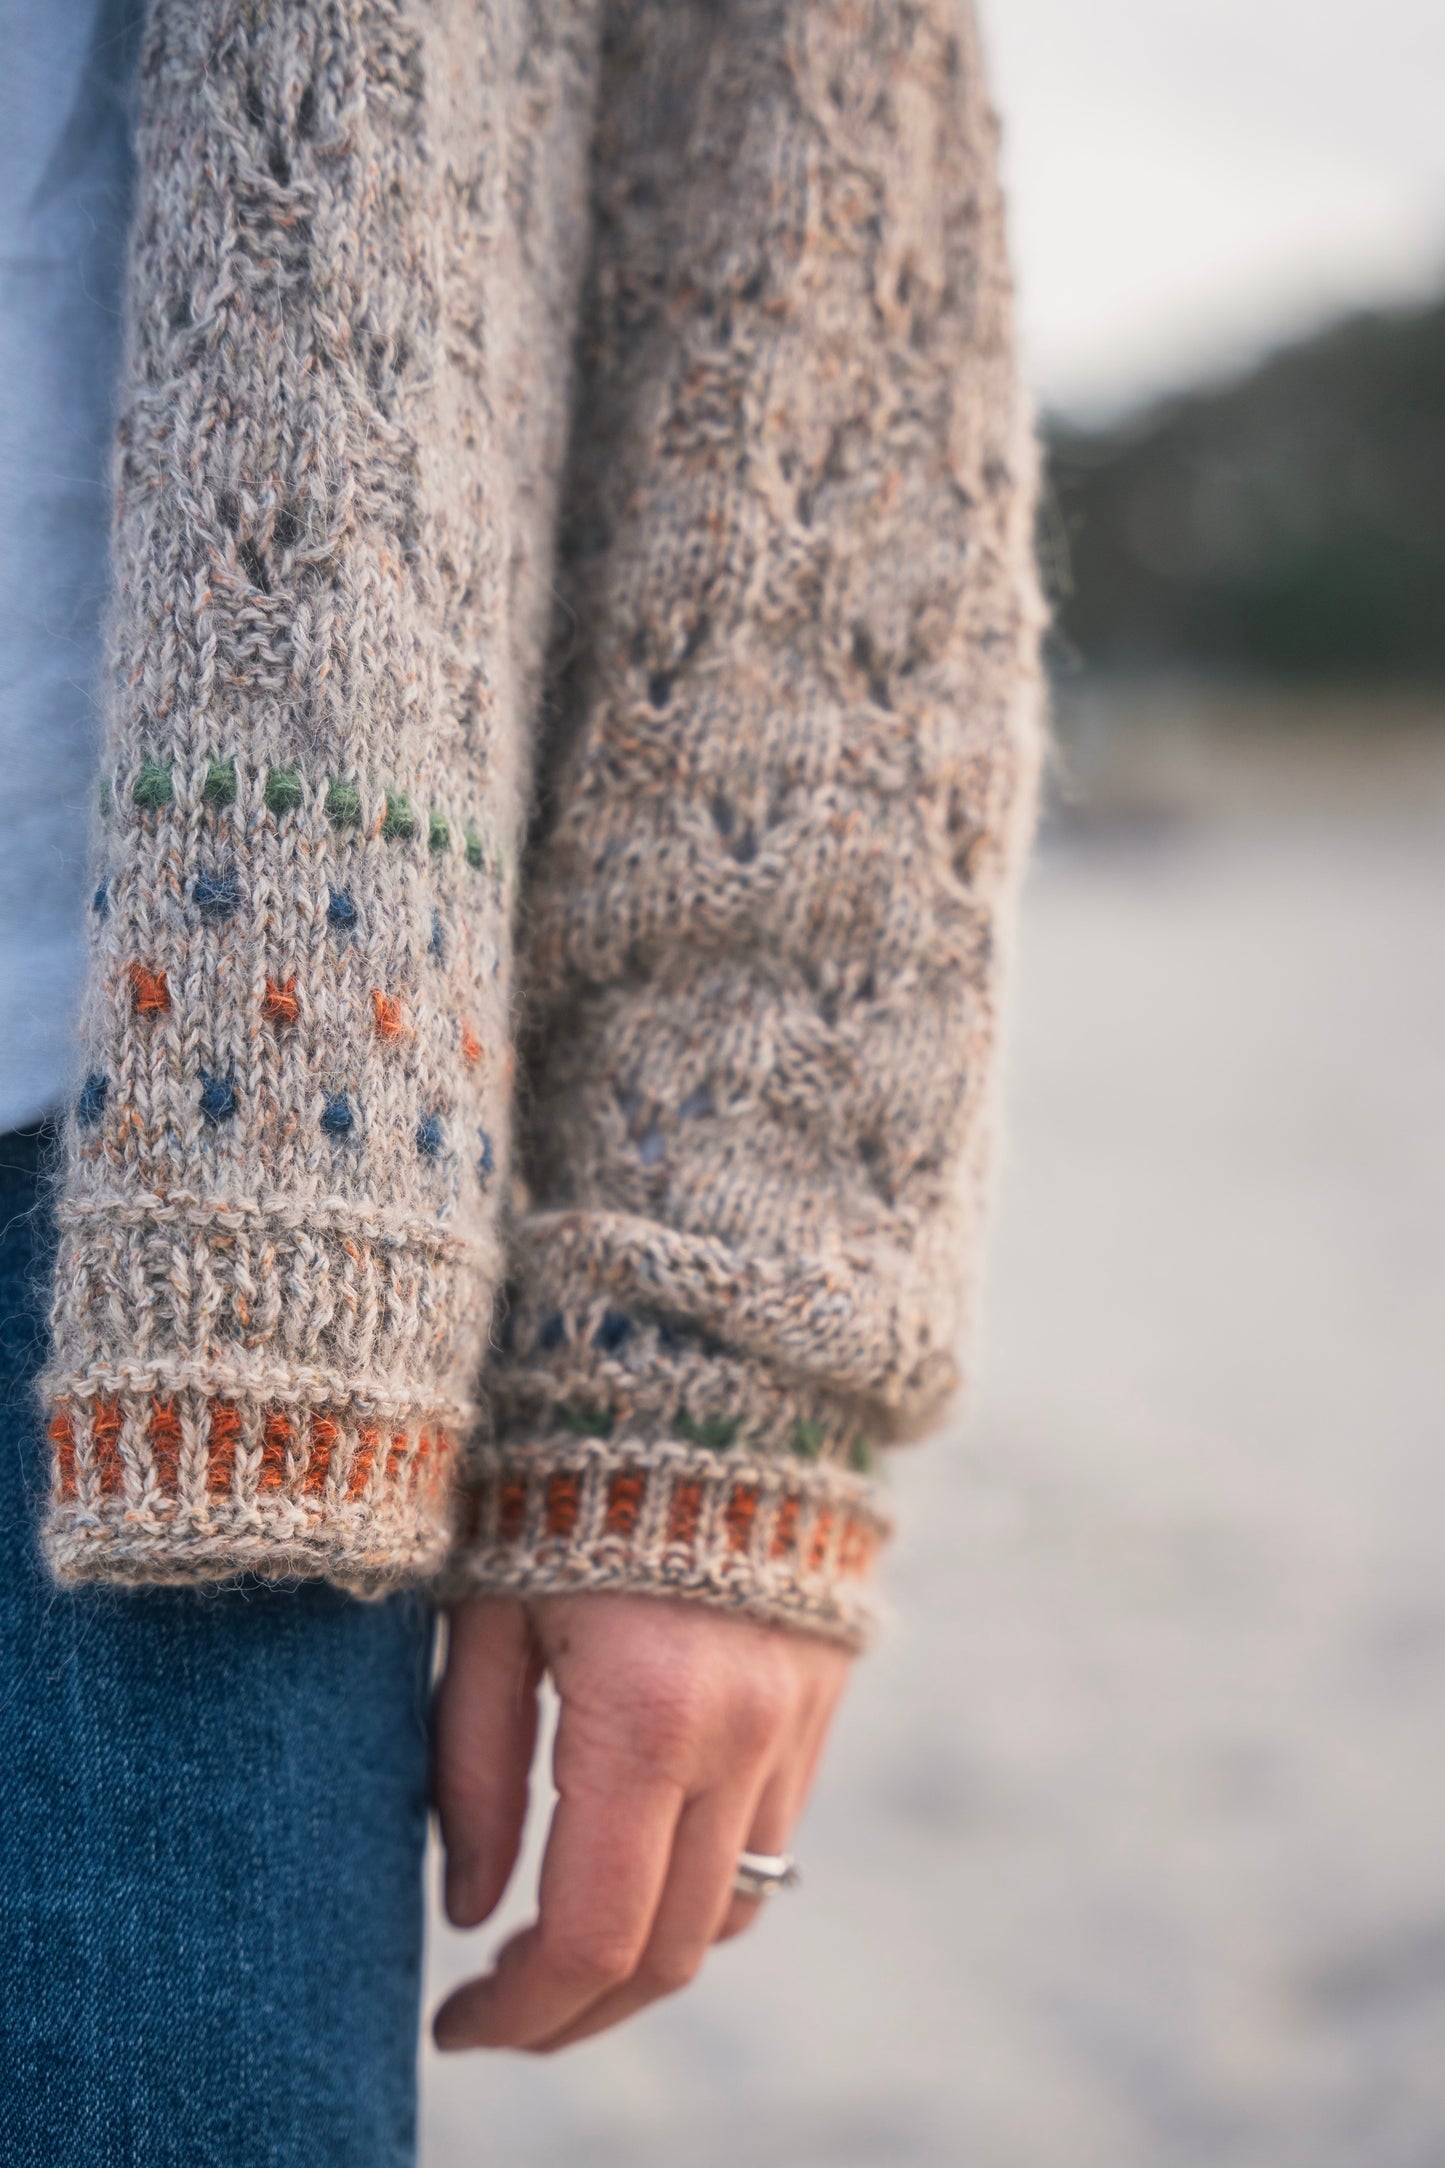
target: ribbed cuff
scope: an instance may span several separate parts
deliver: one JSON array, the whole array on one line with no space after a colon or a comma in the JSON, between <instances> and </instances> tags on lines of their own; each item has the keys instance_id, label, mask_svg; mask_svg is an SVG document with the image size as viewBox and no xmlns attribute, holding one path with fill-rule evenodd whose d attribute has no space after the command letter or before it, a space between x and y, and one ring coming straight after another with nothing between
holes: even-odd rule
<instances>
[{"instance_id":1,"label":"ribbed cuff","mask_svg":"<svg viewBox=\"0 0 1445 2168\"><path fill-rule=\"evenodd\" d=\"M549 1439L530 1445L516 1439L478 1454L471 1465L461 1544L447 1576L449 1589L520 1595L613 1591L686 1598L861 1648L876 1619L871 1593L872 1563L892 1524L873 1484L841 1468L787 1463L663 1441Z\"/></svg>"},{"instance_id":2,"label":"ribbed cuff","mask_svg":"<svg viewBox=\"0 0 1445 2168\"><path fill-rule=\"evenodd\" d=\"M50 1569L61 1582L205 1584L250 1572L267 1579L322 1578L365 1594L434 1574L453 1541L456 1440L450 1429L361 1407L233 1400L186 1388L167 1394L67 1397L51 1413L52 1494L42 1542Z\"/></svg>"}]
</instances>

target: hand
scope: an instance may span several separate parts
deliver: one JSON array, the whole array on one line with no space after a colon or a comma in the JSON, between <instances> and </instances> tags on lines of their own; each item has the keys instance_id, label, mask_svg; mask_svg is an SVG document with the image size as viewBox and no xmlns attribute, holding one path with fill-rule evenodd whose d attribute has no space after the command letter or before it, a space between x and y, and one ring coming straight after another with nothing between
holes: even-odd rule
<instances>
[{"instance_id":1,"label":"hand","mask_svg":"<svg viewBox=\"0 0 1445 2168\"><path fill-rule=\"evenodd\" d=\"M456 1989L437 2014L433 2033L440 2048L511 2047L550 2052L601 2031L693 1979L711 1944L748 1926L761 1906L732 1892L740 1851L783 1852L807 1793L849 1666L848 1654L825 1641L677 1600L599 1593L521 1601L473 1597L451 1613L449 1653L435 1718L435 1792L446 1852L446 1910L454 1926L474 1927L495 1910L515 1865L525 1814L540 1680L550 1670L562 1705L553 1762L558 1799L543 1861L538 1921L504 1945L492 1971Z\"/></svg>"}]
</instances>

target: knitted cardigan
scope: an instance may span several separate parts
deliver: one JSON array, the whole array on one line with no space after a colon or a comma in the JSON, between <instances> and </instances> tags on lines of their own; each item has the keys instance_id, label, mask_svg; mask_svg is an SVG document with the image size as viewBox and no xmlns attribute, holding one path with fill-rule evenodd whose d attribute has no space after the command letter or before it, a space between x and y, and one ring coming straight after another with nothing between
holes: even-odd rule
<instances>
[{"instance_id":1,"label":"knitted cardigan","mask_svg":"<svg viewBox=\"0 0 1445 2168\"><path fill-rule=\"evenodd\" d=\"M247 1569L374 1590L419 1577L499 1592L629 1589L696 1598L857 1642L867 1625L871 1558L888 1522L872 1469L876 1449L928 1426L957 1386L986 1181L1001 946L1032 814L1039 741L1032 434L1015 373L992 119L964 0L152 0L143 54L116 489L107 729L81 1070L68 1127L47 1409L54 1469L46 1548L61 1579L206 1582Z\"/></svg>"}]
</instances>

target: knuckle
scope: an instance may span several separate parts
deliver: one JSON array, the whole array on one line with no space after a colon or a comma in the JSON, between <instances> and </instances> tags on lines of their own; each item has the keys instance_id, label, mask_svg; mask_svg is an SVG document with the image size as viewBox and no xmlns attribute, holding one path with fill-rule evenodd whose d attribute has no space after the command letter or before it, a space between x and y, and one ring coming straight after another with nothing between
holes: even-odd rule
<instances>
[{"instance_id":1,"label":"knuckle","mask_svg":"<svg viewBox=\"0 0 1445 2168\"><path fill-rule=\"evenodd\" d=\"M676 1993L686 1988L695 1980L701 1968L704 1954L700 1951L676 1950L648 1954L643 1960L638 1973L639 1983L659 1996Z\"/></svg>"},{"instance_id":2,"label":"knuckle","mask_svg":"<svg viewBox=\"0 0 1445 2168\"><path fill-rule=\"evenodd\" d=\"M771 1745L787 1723L793 1700L788 1674L782 1662L766 1662L750 1670L737 1689L730 1715L730 1729L737 1746L760 1754Z\"/></svg>"},{"instance_id":3,"label":"knuckle","mask_svg":"<svg viewBox=\"0 0 1445 2168\"><path fill-rule=\"evenodd\" d=\"M636 1746L651 1759L667 1760L693 1747L706 1728L709 1701L703 1682L695 1675L684 1670L659 1670L638 1680L631 1713L631 1729Z\"/></svg>"},{"instance_id":4,"label":"knuckle","mask_svg":"<svg viewBox=\"0 0 1445 2168\"><path fill-rule=\"evenodd\" d=\"M639 1952L635 1941L621 1933L592 1931L574 1932L543 1939L543 1954L549 1970L568 1987L582 1990L601 1989L621 1984L630 1978L637 1968Z\"/></svg>"}]
</instances>

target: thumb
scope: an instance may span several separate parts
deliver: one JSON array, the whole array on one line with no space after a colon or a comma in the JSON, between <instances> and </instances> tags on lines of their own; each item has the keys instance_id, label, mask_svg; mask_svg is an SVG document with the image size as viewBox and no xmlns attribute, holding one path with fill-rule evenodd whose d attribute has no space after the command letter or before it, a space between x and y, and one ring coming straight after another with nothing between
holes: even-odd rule
<instances>
[{"instance_id":1,"label":"thumb","mask_svg":"<svg viewBox=\"0 0 1445 2168\"><path fill-rule=\"evenodd\" d=\"M445 1899L447 1916L455 1927L473 1927L486 1918L500 1901L515 1863L527 1806L529 1773L537 1727L537 1696L543 1666L522 1604L508 1599L473 1596L450 1612L447 1662L434 1708L433 1788L446 1856Z\"/></svg>"}]
</instances>

